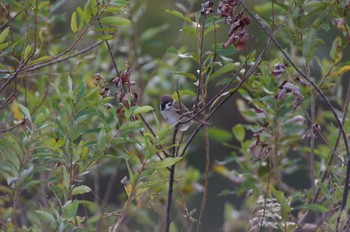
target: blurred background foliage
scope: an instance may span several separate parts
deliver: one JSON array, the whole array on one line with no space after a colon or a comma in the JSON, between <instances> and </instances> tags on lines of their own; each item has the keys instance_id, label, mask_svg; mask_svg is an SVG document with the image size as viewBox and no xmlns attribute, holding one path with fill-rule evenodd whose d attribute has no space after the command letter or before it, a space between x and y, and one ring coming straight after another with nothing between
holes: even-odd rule
<instances>
[{"instance_id":1,"label":"blurred background foliage","mask_svg":"<svg viewBox=\"0 0 350 232\"><path fill-rule=\"evenodd\" d=\"M176 164L171 231L196 231L205 183L204 129L194 139L183 157L169 157L162 151L171 151L172 127L166 124L159 114L159 97L164 94L180 95L183 102L191 109L199 90L198 76L203 77L205 102L216 99L206 111L213 113L208 130L210 145L210 164L208 197L201 231L257 231L260 226L266 231L292 231L298 225L308 231L345 228L349 216L342 214L340 220L336 222L344 188L346 150L333 114L313 86L303 78L269 39L263 28L273 35L294 65L320 88L333 105L347 133L350 126L347 115L349 97L348 81L349 61L349 0L335 1L245 1L245 5L257 21L236 1L213 1L213 12L202 12L211 8L199 1L114 0L108 1L22 0L18 1L2 0L0 4L0 193L0 231L164 231L170 166ZM218 13L220 4L233 4L236 16L241 12L250 21L238 27L247 27L248 38L241 47L231 43L225 49L233 23ZM195 127L185 134L183 146ZM220 108L213 110L225 98Z\"/></svg>"}]
</instances>

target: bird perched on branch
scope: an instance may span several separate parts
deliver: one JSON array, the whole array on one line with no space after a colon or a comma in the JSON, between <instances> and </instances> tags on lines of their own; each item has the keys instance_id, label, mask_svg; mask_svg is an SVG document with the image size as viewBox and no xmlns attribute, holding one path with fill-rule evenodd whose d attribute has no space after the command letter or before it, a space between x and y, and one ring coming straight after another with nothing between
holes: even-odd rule
<instances>
[{"instance_id":1,"label":"bird perched on branch","mask_svg":"<svg viewBox=\"0 0 350 232\"><path fill-rule=\"evenodd\" d=\"M166 121L170 124L173 125L182 121L187 123L180 124L179 129L179 130L183 132L187 130L193 122L200 123L207 125L211 125L210 124L206 122L200 121L199 120L194 118L192 120L193 115L184 105L174 100L174 98L170 95L167 94L160 97L160 109L161 113ZM189 120L190 119L192 119L188 122L185 122Z\"/></svg>"}]
</instances>

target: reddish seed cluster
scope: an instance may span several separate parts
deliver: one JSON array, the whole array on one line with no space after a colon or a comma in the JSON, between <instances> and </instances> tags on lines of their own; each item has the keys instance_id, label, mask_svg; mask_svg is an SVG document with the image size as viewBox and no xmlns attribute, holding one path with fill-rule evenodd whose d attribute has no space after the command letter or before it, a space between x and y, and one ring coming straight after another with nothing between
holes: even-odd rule
<instances>
[{"instance_id":1,"label":"reddish seed cluster","mask_svg":"<svg viewBox=\"0 0 350 232\"><path fill-rule=\"evenodd\" d=\"M247 27L250 23L250 20L243 10L237 14L238 9L237 8L241 2L240 0L225 0L219 2L217 12L220 17L225 18L225 23L231 25L228 34L229 38L223 46L223 48L228 48L232 43L238 51L245 49L248 37L248 32Z\"/></svg>"},{"instance_id":2,"label":"reddish seed cluster","mask_svg":"<svg viewBox=\"0 0 350 232\"><path fill-rule=\"evenodd\" d=\"M120 73L120 75L111 80L111 82L116 88L116 93L113 95L108 87L108 85L100 74L96 74L94 75L95 79L94 81L95 85L99 87L100 89L100 95L103 97L114 96L121 105L117 109L117 113L120 118L125 118L125 111L124 113L125 108L129 108L135 105L137 100L137 94L133 92L132 91L131 86L136 84L135 82L130 80L131 69L127 64L126 66L126 70Z\"/></svg>"}]
</instances>

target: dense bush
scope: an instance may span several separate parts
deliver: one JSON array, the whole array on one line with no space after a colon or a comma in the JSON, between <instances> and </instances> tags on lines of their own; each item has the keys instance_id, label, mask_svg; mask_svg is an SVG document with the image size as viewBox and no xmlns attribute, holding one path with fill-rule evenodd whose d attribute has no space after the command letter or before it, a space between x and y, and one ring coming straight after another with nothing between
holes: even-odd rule
<instances>
[{"instance_id":1,"label":"dense bush","mask_svg":"<svg viewBox=\"0 0 350 232\"><path fill-rule=\"evenodd\" d=\"M0 138L0 231L255 231L349 231L348 198L350 168L348 111L350 99L348 75L350 34L349 23L350 2L346 0L320 1L280 1L264 2L232 0L197 2L191 1L172 4L119 0L100 1L92 0L75 2L30 0L13 1L3 0L0 4ZM186 104L191 111L189 117L199 119L189 130L182 133L178 128L184 120L175 125L166 124L159 111L159 96L170 93L176 100Z\"/></svg>"}]
</instances>

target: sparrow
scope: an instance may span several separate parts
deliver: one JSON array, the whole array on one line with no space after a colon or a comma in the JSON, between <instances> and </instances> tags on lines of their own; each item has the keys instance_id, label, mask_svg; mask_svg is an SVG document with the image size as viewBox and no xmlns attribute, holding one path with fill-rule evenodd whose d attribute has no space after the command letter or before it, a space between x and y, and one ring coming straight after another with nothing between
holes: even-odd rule
<instances>
[{"instance_id":1,"label":"sparrow","mask_svg":"<svg viewBox=\"0 0 350 232\"><path fill-rule=\"evenodd\" d=\"M169 124L174 125L180 121L186 121L192 117L192 115L190 111L182 104L174 100L174 98L170 95L167 94L160 97L160 111L164 118ZM183 132L187 130L192 124L195 121L199 122L197 121L199 120L193 119L192 120L186 123L180 125L179 130ZM207 125L211 125L205 122L200 122Z\"/></svg>"}]
</instances>

